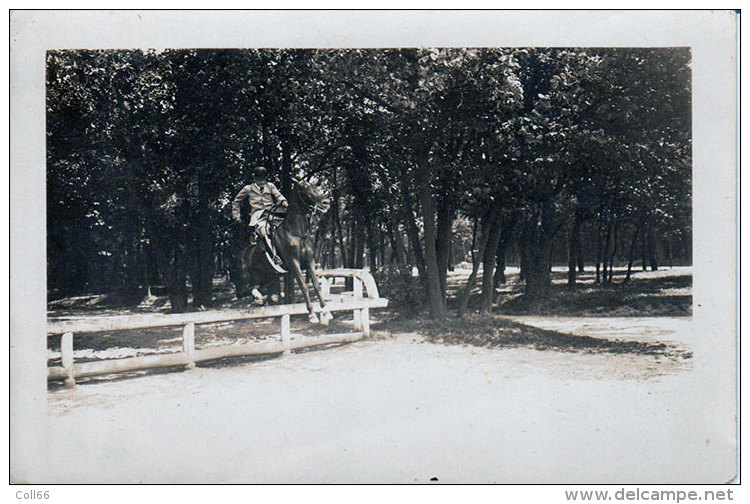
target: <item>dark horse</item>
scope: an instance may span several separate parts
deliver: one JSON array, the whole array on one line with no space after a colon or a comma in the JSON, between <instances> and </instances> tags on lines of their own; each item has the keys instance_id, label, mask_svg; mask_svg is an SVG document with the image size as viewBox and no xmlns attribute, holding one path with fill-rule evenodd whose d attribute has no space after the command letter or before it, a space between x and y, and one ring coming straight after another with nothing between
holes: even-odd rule
<instances>
[{"instance_id":1,"label":"dark horse","mask_svg":"<svg viewBox=\"0 0 750 504\"><path fill-rule=\"evenodd\" d=\"M309 291L302 270L307 270L321 305L325 308L325 304L314 268L314 256L312 242L310 238L310 220L315 213L325 213L330 205L330 201L323 193L310 183L292 178L292 191L287 195L288 207L282 222L272 230L270 236L277 253L281 259L283 268L294 275L304 295L310 322L317 323L319 317L314 313ZM241 249L235 259L232 271L232 280L236 286L237 299L251 294L259 300L260 292L271 295L272 300L279 292L279 272L272 267L266 254L266 246L260 239L256 246L249 245ZM330 313L324 312L325 321L330 318Z\"/></svg>"}]
</instances>

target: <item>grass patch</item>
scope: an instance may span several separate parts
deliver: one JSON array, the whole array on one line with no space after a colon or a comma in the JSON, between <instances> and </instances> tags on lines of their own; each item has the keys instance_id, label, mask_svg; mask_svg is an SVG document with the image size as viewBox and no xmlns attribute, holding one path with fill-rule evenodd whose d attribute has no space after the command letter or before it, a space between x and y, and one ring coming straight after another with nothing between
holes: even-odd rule
<instances>
[{"instance_id":1,"label":"grass patch","mask_svg":"<svg viewBox=\"0 0 750 504\"><path fill-rule=\"evenodd\" d=\"M553 281L549 297L529 303L523 296L524 285L518 279L516 274L508 283L499 289L499 302L495 309L497 313L512 315L536 315L596 317L683 317L692 315L692 274L677 273L661 276L655 276L650 273L636 273L629 282L623 282L624 274L610 284L594 284L594 272L587 272L579 276L579 282L573 290L569 289L566 283L565 273L556 272L552 275Z\"/></svg>"},{"instance_id":2,"label":"grass patch","mask_svg":"<svg viewBox=\"0 0 750 504\"><path fill-rule=\"evenodd\" d=\"M556 288L548 298L529 303L521 296L515 296L504 301L495 309L499 313L517 315L527 314L532 315L577 316L644 317L671 317L692 316L692 295L665 295L653 296L643 293L629 291L618 286L614 288L592 288L569 291L565 288Z\"/></svg>"}]
</instances>

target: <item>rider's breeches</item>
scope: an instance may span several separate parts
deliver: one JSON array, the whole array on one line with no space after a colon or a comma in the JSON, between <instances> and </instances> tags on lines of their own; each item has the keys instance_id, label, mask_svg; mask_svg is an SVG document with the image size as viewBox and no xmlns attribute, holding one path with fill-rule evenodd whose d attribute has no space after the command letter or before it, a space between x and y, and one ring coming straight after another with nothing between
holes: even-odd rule
<instances>
[{"instance_id":1,"label":"rider's breeches","mask_svg":"<svg viewBox=\"0 0 750 504\"><path fill-rule=\"evenodd\" d=\"M254 229L254 233L262 237L267 236L268 232L268 223L267 219L263 218L264 214L264 210L257 210L252 213L249 225L252 231Z\"/></svg>"},{"instance_id":2,"label":"rider's breeches","mask_svg":"<svg viewBox=\"0 0 750 504\"><path fill-rule=\"evenodd\" d=\"M253 227L257 225L260 219L264 212L263 208L258 210L254 210L251 214L249 225L249 226Z\"/></svg>"}]
</instances>

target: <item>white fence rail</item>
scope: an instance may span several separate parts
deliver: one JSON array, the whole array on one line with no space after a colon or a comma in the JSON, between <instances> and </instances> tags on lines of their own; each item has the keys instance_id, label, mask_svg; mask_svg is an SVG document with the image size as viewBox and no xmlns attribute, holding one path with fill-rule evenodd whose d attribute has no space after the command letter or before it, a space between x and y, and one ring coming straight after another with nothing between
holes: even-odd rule
<instances>
[{"instance_id":1,"label":"white fence rail","mask_svg":"<svg viewBox=\"0 0 750 504\"><path fill-rule=\"evenodd\" d=\"M313 304L315 312L329 312L352 311L355 332L331 334L304 339L293 339L291 333L290 316L308 314L305 303L238 309L169 314L141 314L93 317L63 317L48 320L47 334L61 334L61 366L48 366L48 380L64 379L67 386L74 387L76 377L81 377L160 367L181 366L191 369L199 362L234 356L258 355L279 353L284 354L297 349L334 343L354 342L370 335L369 310L388 306L388 299L380 298L375 281L368 270L340 269L317 271L326 305L323 309L317 301ZM182 351L168 354L152 355L78 363L74 362L73 341L74 333L80 333L160 327L183 326ZM229 345L200 349L195 349L195 324L280 317L280 341ZM331 280L337 278L353 278L353 291L330 295Z\"/></svg>"}]
</instances>

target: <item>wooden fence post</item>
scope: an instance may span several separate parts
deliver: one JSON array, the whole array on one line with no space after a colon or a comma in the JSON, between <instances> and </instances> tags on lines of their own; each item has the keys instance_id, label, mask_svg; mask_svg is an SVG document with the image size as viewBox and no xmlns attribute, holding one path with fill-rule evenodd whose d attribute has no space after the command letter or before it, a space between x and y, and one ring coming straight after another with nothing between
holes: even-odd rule
<instances>
[{"instance_id":1,"label":"wooden fence post","mask_svg":"<svg viewBox=\"0 0 750 504\"><path fill-rule=\"evenodd\" d=\"M319 279L321 294L322 299L327 301L330 300L330 283L328 277L320 276ZM331 318L330 312L324 310L321 312L320 321L323 326L328 326Z\"/></svg>"},{"instance_id":2,"label":"wooden fence post","mask_svg":"<svg viewBox=\"0 0 750 504\"><path fill-rule=\"evenodd\" d=\"M361 279L355 276L353 279L353 288L354 300L363 299L363 285ZM354 315L353 317L355 329L360 330L362 329L361 310L357 309L353 311Z\"/></svg>"},{"instance_id":3,"label":"wooden fence post","mask_svg":"<svg viewBox=\"0 0 750 504\"><path fill-rule=\"evenodd\" d=\"M360 315L362 330L363 337L368 338L370 335L370 327L369 312L369 308L363 308Z\"/></svg>"},{"instance_id":4,"label":"wooden fence post","mask_svg":"<svg viewBox=\"0 0 750 504\"><path fill-rule=\"evenodd\" d=\"M352 278L353 291L334 296L336 301L325 307L321 316L337 311L352 311L357 333L330 335L321 339L313 338L311 343L306 337L291 342L291 316L306 313L301 306L272 306L241 312L218 311L213 313L179 314L157 314L105 317L93 317L89 320L53 320L48 323L48 335L62 334L60 344L61 366L51 366L48 371L48 380L65 380L65 385L73 388L76 384L76 377L99 375L138 369L173 366L194 369L197 362L228 355L251 355L280 352L285 355L291 353L292 348L304 348L341 340L350 341L354 338L371 336L369 309L386 307L389 300L380 298L373 277L365 270L333 269L324 271L327 276L321 275L321 290L330 298L332 285L336 283L336 278ZM173 352L166 355L150 355L96 362L74 363L73 332L100 332L104 330L123 330L161 326L182 327L182 352ZM240 320L281 317L281 342L256 345L263 348L257 348L249 343L241 348L233 347L225 349L195 349L195 324L232 320Z\"/></svg>"},{"instance_id":5,"label":"wooden fence post","mask_svg":"<svg viewBox=\"0 0 750 504\"><path fill-rule=\"evenodd\" d=\"M320 277L319 282L320 282L321 292L322 296L324 300L328 300L330 297L330 282L328 278L326 277Z\"/></svg>"},{"instance_id":6,"label":"wooden fence post","mask_svg":"<svg viewBox=\"0 0 750 504\"><path fill-rule=\"evenodd\" d=\"M281 340L284 347L283 355L288 355L290 352L290 341L291 337L290 326L290 314L283 314L281 317Z\"/></svg>"},{"instance_id":7,"label":"wooden fence post","mask_svg":"<svg viewBox=\"0 0 750 504\"><path fill-rule=\"evenodd\" d=\"M63 334L61 341L61 360L63 368L67 371L67 377L64 382L66 387L71 388L75 386L74 363L73 340L73 332L68 332Z\"/></svg>"},{"instance_id":8,"label":"wooden fence post","mask_svg":"<svg viewBox=\"0 0 750 504\"><path fill-rule=\"evenodd\" d=\"M196 366L194 359L195 344L194 337L195 326L194 322L190 322L184 326L183 331L183 351L186 355L188 359L188 362L185 367L187 369L194 369Z\"/></svg>"}]
</instances>

